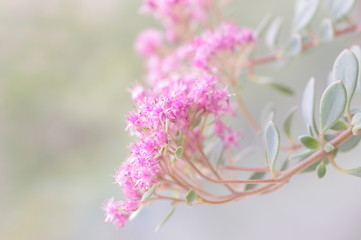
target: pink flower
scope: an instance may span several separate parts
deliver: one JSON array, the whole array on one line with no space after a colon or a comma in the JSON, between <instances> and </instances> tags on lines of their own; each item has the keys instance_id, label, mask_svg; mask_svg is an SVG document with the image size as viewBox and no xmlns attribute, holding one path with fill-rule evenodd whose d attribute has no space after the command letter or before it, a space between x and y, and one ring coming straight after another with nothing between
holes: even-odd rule
<instances>
[{"instance_id":1,"label":"pink flower","mask_svg":"<svg viewBox=\"0 0 361 240\"><path fill-rule=\"evenodd\" d=\"M157 52L162 45L163 43L163 36L161 32L157 30L153 29L148 29L141 32L141 33L138 37L135 45L135 49L138 54L145 57L149 57L157 54Z\"/></svg>"},{"instance_id":2,"label":"pink flower","mask_svg":"<svg viewBox=\"0 0 361 240\"><path fill-rule=\"evenodd\" d=\"M103 206L103 209L106 215L105 222L109 222L114 224L119 228L123 227L125 223L128 219L131 212L136 210L139 206L139 202L136 201L132 202L125 202L121 201L117 202L114 202L114 198L110 198Z\"/></svg>"}]
</instances>

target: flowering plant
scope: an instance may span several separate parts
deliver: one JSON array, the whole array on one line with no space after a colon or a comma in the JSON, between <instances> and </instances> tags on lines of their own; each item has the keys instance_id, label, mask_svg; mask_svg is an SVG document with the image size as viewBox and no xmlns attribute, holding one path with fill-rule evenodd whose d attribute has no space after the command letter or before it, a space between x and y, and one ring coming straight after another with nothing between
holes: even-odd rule
<instances>
[{"instance_id":1,"label":"flowering plant","mask_svg":"<svg viewBox=\"0 0 361 240\"><path fill-rule=\"evenodd\" d=\"M162 30L148 29L141 32L135 44L136 52L144 58L147 70L142 84L136 84L130 92L137 108L127 116L127 130L139 140L130 145L131 152L115 174L115 181L123 189L124 197L123 201L108 200L103 207L108 221L122 228L128 218L133 217L146 205L156 200L170 200L174 206L166 220L170 217L178 203L185 203L189 205L206 204L221 204L241 199L249 196L274 192L287 184L298 173L316 171L319 178L324 177L328 163L341 172L361 177L361 168L343 169L334 159L338 153L352 149L361 139L361 110L353 107L353 94L361 90L361 48L355 45L341 52L335 61L328 82L328 86L321 96L320 103L316 105L315 79L311 78L305 88L300 108L305 122L305 132L296 141L291 133L293 116L298 108L292 108L285 118L282 130L287 139L281 140L280 131L274 120L274 111L266 111L265 124L259 124L244 103L240 81L249 80L272 88L282 93L290 95L294 92L288 87L258 75L257 66L274 62L282 64L324 43L343 38L346 34L358 34L361 28L348 17L354 4L353 0L330 0L321 2L317 0L297 0L290 37L285 44L278 44L278 37L283 21L281 17L272 18L268 16L254 29L241 26L224 18L221 10L231 1L201 0L145 0L140 12L151 15L161 23ZM238 160L252 149L241 144L242 133L229 123L232 119L245 119L253 131L255 139L262 139L263 146L255 149L265 149L264 166L240 165ZM320 23L314 23L314 17L322 6L328 13ZM214 190L213 185L221 186L222 190ZM259 55L259 49L266 51L266 55ZM280 155L286 160L279 165ZM239 172L248 174L240 178Z\"/></svg>"}]
</instances>

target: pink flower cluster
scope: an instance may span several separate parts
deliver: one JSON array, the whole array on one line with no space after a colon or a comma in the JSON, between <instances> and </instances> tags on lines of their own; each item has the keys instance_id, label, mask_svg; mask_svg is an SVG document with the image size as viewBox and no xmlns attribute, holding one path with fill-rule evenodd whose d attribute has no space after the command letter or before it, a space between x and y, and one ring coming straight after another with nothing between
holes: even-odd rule
<instances>
[{"instance_id":1,"label":"pink flower cluster","mask_svg":"<svg viewBox=\"0 0 361 240\"><path fill-rule=\"evenodd\" d=\"M145 30L140 34L136 43L135 48L139 55L146 57L147 65L147 79L150 84L155 84L175 72L179 73L185 70L187 72L194 67L207 71L212 70L215 72L219 66L214 61L223 62L222 55L227 54L228 60L235 58L236 51L241 54L242 48L248 44L254 44L255 42L253 31L247 28L239 28L236 24L229 22L223 22L217 29L205 31L202 35L196 37L188 43L183 44L179 46L173 51L167 54L164 53L167 49L160 32L156 30Z\"/></svg>"},{"instance_id":2,"label":"pink flower cluster","mask_svg":"<svg viewBox=\"0 0 361 240\"><path fill-rule=\"evenodd\" d=\"M138 137L138 141L130 146L131 152L115 174L115 182L122 187L124 194L124 201L115 202L113 198L106 203L103 208L106 214L106 221L122 227L132 212L141 207L143 194L154 185L160 183L165 174L160 166L163 161L174 157L174 152L178 146L182 146L187 154L195 156L199 153L197 147L202 147L205 138L203 128L193 123L210 119L214 121L214 133L225 142L226 147L237 144L238 133L233 132L231 128L224 124L223 116L234 114L229 103L230 94L223 85L216 71L210 71L217 67L211 65L211 60L223 52L235 53L236 49L240 48L245 44L255 42L251 30L240 28L231 23L224 23L217 29L208 31L188 42L179 44L169 43L175 39L175 35L183 31L180 27L189 26L190 21L204 21L210 0L147 0L142 10L151 11L165 24L165 35L158 30L150 29L143 31L139 36L134 49L147 61L147 70L146 79L150 87L137 84L131 91L132 97L137 105L136 110L130 113L127 119L127 128L131 134ZM181 143L176 140L180 134L186 141Z\"/></svg>"},{"instance_id":3,"label":"pink flower cluster","mask_svg":"<svg viewBox=\"0 0 361 240\"><path fill-rule=\"evenodd\" d=\"M208 0L146 0L141 10L142 12L147 13L152 13L157 19L161 21L165 29L166 36L168 40L172 42L179 41L182 37L184 31L191 28L200 23L204 23L207 19L207 15L212 1Z\"/></svg>"},{"instance_id":4,"label":"pink flower cluster","mask_svg":"<svg viewBox=\"0 0 361 240\"><path fill-rule=\"evenodd\" d=\"M204 135L191 125L195 120L199 120L206 115L211 115L216 119L221 120L222 115L231 112L229 101L229 92L224 88L220 88L217 79L213 76L208 75L203 73L180 76L174 76L166 81L164 81L164 85L149 90L144 98L138 101L138 109L129 115L127 128L135 135L139 137L139 141L130 146L131 152L127 160L121 166L115 177L115 181L122 187L126 201L113 203L113 198L104 209L107 214L107 221L111 222L121 227L132 211L136 210L139 206L142 195L157 182L162 173L158 163L166 153L162 152L165 147L172 149L177 148L177 143L173 140L177 134L181 133L187 138L201 142ZM194 151L195 149L189 148L188 151Z\"/></svg>"},{"instance_id":5,"label":"pink flower cluster","mask_svg":"<svg viewBox=\"0 0 361 240\"><path fill-rule=\"evenodd\" d=\"M255 43L255 39L252 31L246 28L242 29L232 23L227 22L222 24L219 28L214 31L207 31L200 36L195 38L192 42L192 46L194 54L193 64L197 67L205 69L209 69L209 65L210 61L216 57L219 57L219 53L223 52L227 52L234 53L235 50L247 44L251 44Z\"/></svg>"}]
</instances>

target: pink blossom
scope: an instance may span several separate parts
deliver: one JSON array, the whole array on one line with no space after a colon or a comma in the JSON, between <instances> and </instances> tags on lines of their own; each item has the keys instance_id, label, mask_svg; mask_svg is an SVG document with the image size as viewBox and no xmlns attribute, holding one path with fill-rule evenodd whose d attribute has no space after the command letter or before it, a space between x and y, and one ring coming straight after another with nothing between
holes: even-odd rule
<instances>
[{"instance_id":1,"label":"pink blossom","mask_svg":"<svg viewBox=\"0 0 361 240\"><path fill-rule=\"evenodd\" d=\"M135 49L138 54L145 57L149 57L157 54L157 52L162 45L163 43L163 36L161 32L157 30L153 29L147 29L140 33L135 44Z\"/></svg>"}]
</instances>

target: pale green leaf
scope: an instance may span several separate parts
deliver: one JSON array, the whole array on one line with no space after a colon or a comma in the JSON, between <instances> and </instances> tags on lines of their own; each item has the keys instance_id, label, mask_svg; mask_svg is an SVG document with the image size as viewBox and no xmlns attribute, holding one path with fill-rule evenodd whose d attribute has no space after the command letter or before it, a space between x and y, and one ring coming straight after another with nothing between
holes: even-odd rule
<instances>
[{"instance_id":1,"label":"pale green leaf","mask_svg":"<svg viewBox=\"0 0 361 240\"><path fill-rule=\"evenodd\" d=\"M281 93L288 95L292 95L294 94L293 90L288 87L284 85L273 81L267 78L261 78L258 82L261 84L265 85L274 89Z\"/></svg>"},{"instance_id":2,"label":"pale green leaf","mask_svg":"<svg viewBox=\"0 0 361 240\"><path fill-rule=\"evenodd\" d=\"M250 176L249 180L253 180L262 179L265 175L267 173L263 172L255 172ZM256 187L257 184L247 184L245 187L245 191L250 190Z\"/></svg>"},{"instance_id":3,"label":"pale green leaf","mask_svg":"<svg viewBox=\"0 0 361 240\"><path fill-rule=\"evenodd\" d=\"M299 34L295 34L287 43L284 52L289 56L295 56L299 54L302 50L302 39L300 35Z\"/></svg>"},{"instance_id":4,"label":"pale green leaf","mask_svg":"<svg viewBox=\"0 0 361 240\"><path fill-rule=\"evenodd\" d=\"M348 170L348 172L349 174L357 177L361 177L361 168L356 168L354 169Z\"/></svg>"},{"instance_id":5,"label":"pale green leaf","mask_svg":"<svg viewBox=\"0 0 361 240\"><path fill-rule=\"evenodd\" d=\"M340 81L336 81L328 86L324 92L321 98L320 109L320 127L323 134L330 128L341 118L344 113L347 102L347 95L346 90L344 84Z\"/></svg>"},{"instance_id":6,"label":"pale green leaf","mask_svg":"<svg viewBox=\"0 0 361 240\"><path fill-rule=\"evenodd\" d=\"M345 87L347 92L347 110L349 110L349 108L353 95L355 91L358 77L358 63L357 59L353 53L350 50L346 49L339 54L334 63L333 68L333 77L335 80L339 80L343 81Z\"/></svg>"},{"instance_id":7,"label":"pale green leaf","mask_svg":"<svg viewBox=\"0 0 361 240\"><path fill-rule=\"evenodd\" d=\"M298 32L308 26L311 21L316 13L319 2L319 0L297 0L296 2L294 18L293 19L293 31Z\"/></svg>"},{"instance_id":8,"label":"pale green leaf","mask_svg":"<svg viewBox=\"0 0 361 240\"><path fill-rule=\"evenodd\" d=\"M271 14L269 13L268 12L265 16L257 26L255 30L255 35L257 38L258 39L262 38L263 35L265 31L271 20Z\"/></svg>"},{"instance_id":9,"label":"pale green leaf","mask_svg":"<svg viewBox=\"0 0 361 240\"><path fill-rule=\"evenodd\" d=\"M298 159L300 158L304 158L309 156L315 152L315 150L303 149L295 153L290 156L289 157L290 160Z\"/></svg>"},{"instance_id":10,"label":"pale green leaf","mask_svg":"<svg viewBox=\"0 0 361 240\"><path fill-rule=\"evenodd\" d=\"M325 176L326 172L326 166L324 162L322 160L318 165L316 169L317 174L319 178L323 178Z\"/></svg>"},{"instance_id":11,"label":"pale green leaf","mask_svg":"<svg viewBox=\"0 0 361 240\"><path fill-rule=\"evenodd\" d=\"M357 136L353 136L345 142L338 148L340 152L345 152L350 150L357 146L361 139L361 135L355 135Z\"/></svg>"},{"instance_id":12,"label":"pale green leaf","mask_svg":"<svg viewBox=\"0 0 361 240\"><path fill-rule=\"evenodd\" d=\"M144 205L143 205L141 206L137 209L138 210L132 212L129 216L129 220L131 221L135 219L143 209L144 207Z\"/></svg>"},{"instance_id":13,"label":"pale green leaf","mask_svg":"<svg viewBox=\"0 0 361 240\"><path fill-rule=\"evenodd\" d=\"M305 136L300 136L299 139L304 146L309 149L313 149L311 150L318 149L320 147L320 143L314 138L313 137L304 135Z\"/></svg>"},{"instance_id":14,"label":"pale green leaf","mask_svg":"<svg viewBox=\"0 0 361 240\"><path fill-rule=\"evenodd\" d=\"M175 155L176 159L180 159L182 157L183 153L183 147L179 146L178 146L175 152Z\"/></svg>"},{"instance_id":15,"label":"pale green leaf","mask_svg":"<svg viewBox=\"0 0 361 240\"><path fill-rule=\"evenodd\" d=\"M283 125L283 129L285 134L288 139L288 140L292 142L291 126L293 117L295 113L298 109L297 107L293 107L286 115L286 117Z\"/></svg>"},{"instance_id":16,"label":"pale green leaf","mask_svg":"<svg viewBox=\"0 0 361 240\"><path fill-rule=\"evenodd\" d=\"M355 2L354 0L325 0L326 6L329 13L331 17L334 21L337 21L346 16L351 10Z\"/></svg>"},{"instance_id":17,"label":"pale green leaf","mask_svg":"<svg viewBox=\"0 0 361 240\"><path fill-rule=\"evenodd\" d=\"M317 129L315 121L315 82L314 78L311 78L305 88L302 99L302 114L306 125L308 130L311 130L310 133L312 132L317 133Z\"/></svg>"},{"instance_id":18,"label":"pale green leaf","mask_svg":"<svg viewBox=\"0 0 361 240\"><path fill-rule=\"evenodd\" d=\"M356 57L358 61L358 70L359 68L358 75L357 88L358 92L361 92L361 50L360 46L356 45L353 45L350 49L351 51Z\"/></svg>"},{"instance_id":19,"label":"pale green leaf","mask_svg":"<svg viewBox=\"0 0 361 240\"><path fill-rule=\"evenodd\" d=\"M163 221L155 228L155 232L158 232L164 225L172 216L174 213L177 206L175 203L171 210L167 215Z\"/></svg>"},{"instance_id":20,"label":"pale green leaf","mask_svg":"<svg viewBox=\"0 0 361 240\"><path fill-rule=\"evenodd\" d=\"M333 40L334 38L335 33L334 32L334 27L332 21L329 19L323 19L319 27L318 34L320 41L325 42L327 42Z\"/></svg>"},{"instance_id":21,"label":"pale green leaf","mask_svg":"<svg viewBox=\"0 0 361 240\"><path fill-rule=\"evenodd\" d=\"M265 40L266 46L267 46L272 49L274 49L277 43L279 35L280 29L283 23L283 21L282 17L278 17L274 19L271 24L268 28L265 36Z\"/></svg>"},{"instance_id":22,"label":"pale green leaf","mask_svg":"<svg viewBox=\"0 0 361 240\"><path fill-rule=\"evenodd\" d=\"M336 122L335 125L332 126L331 129L337 131L341 131L345 130L348 126L349 125L345 122L341 120L340 120Z\"/></svg>"},{"instance_id":23,"label":"pale green leaf","mask_svg":"<svg viewBox=\"0 0 361 240\"><path fill-rule=\"evenodd\" d=\"M278 130L274 123L271 120L267 126L265 132L266 153L267 159L272 173L274 172L275 164L279 152L280 144L280 135Z\"/></svg>"},{"instance_id":24,"label":"pale green leaf","mask_svg":"<svg viewBox=\"0 0 361 240\"><path fill-rule=\"evenodd\" d=\"M149 199L153 194L156 188L156 185L153 185L150 189L143 194L141 201L143 201Z\"/></svg>"},{"instance_id":25,"label":"pale green leaf","mask_svg":"<svg viewBox=\"0 0 361 240\"><path fill-rule=\"evenodd\" d=\"M186 204L190 206L193 205L193 204L197 198L197 194L195 190L193 189L192 189L187 193L186 198Z\"/></svg>"}]
</instances>

